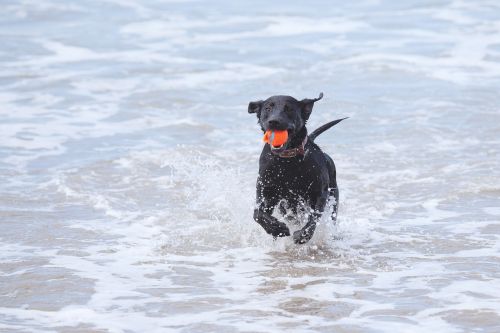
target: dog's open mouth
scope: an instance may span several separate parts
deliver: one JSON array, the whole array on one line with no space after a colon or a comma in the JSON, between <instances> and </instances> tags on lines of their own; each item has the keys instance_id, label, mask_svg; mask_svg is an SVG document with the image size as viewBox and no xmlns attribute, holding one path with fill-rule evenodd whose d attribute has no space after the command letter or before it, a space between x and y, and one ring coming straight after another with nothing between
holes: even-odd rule
<instances>
[{"instance_id":1,"label":"dog's open mouth","mask_svg":"<svg viewBox=\"0 0 500 333\"><path fill-rule=\"evenodd\" d=\"M287 145L285 144L280 145L282 146L276 146L278 147L271 145L270 147L272 152L275 153L280 153L284 151L285 149L286 151L286 147Z\"/></svg>"},{"instance_id":2,"label":"dog's open mouth","mask_svg":"<svg viewBox=\"0 0 500 333\"><path fill-rule=\"evenodd\" d=\"M272 153L279 153L287 149L291 130L266 130L264 137L264 142L269 143Z\"/></svg>"}]
</instances>

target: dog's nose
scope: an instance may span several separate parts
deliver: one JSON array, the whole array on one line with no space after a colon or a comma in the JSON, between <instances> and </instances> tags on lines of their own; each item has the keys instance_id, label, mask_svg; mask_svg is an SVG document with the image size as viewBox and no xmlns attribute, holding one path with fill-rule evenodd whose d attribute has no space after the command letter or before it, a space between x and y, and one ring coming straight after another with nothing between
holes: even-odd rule
<instances>
[{"instance_id":1,"label":"dog's nose","mask_svg":"<svg viewBox=\"0 0 500 333\"><path fill-rule=\"evenodd\" d=\"M276 128L280 126L280 122L277 120L269 120L268 122L268 126L271 128Z\"/></svg>"}]
</instances>

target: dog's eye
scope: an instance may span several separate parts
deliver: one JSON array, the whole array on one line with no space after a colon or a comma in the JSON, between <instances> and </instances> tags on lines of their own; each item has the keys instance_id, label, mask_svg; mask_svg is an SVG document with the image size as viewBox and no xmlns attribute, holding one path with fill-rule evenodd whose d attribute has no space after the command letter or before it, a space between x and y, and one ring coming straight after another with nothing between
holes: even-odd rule
<instances>
[{"instance_id":1,"label":"dog's eye","mask_svg":"<svg viewBox=\"0 0 500 333\"><path fill-rule=\"evenodd\" d=\"M272 110L270 106L267 106L265 109L266 112L271 112L271 110Z\"/></svg>"},{"instance_id":2,"label":"dog's eye","mask_svg":"<svg viewBox=\"0 0 500 333\"><path fill-rule=\"evenodd\" d=\"M291 115L292 113L292 109L285 105L284 110L286 114Z\"/></svg>"}]
</instances>

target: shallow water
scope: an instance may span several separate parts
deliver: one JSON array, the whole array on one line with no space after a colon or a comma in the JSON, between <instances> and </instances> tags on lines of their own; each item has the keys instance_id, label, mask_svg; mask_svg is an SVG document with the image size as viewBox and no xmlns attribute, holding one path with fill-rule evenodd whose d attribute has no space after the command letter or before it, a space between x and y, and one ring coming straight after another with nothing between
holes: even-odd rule
<instances>
[{"instance_id":1,"label":"shallow water","mask_svg":"<svg viewBox=\"0 0 500 333\"><path fill-rule=\"evenodd\" d=\"M2 1L0 17L0 332L500 332L500 76L500 4L496 1L367 1L354 3L317 1L306 4L215 1L44 1ZM299 98L316 97L321 90L326 97L316 104L308 127L312 129L330 120L346 116L351 117L316 140L336 161L341 197L338 225L323 221L310 244L296 247L289 239L272 240L252 219L258 158L263 142L254 116L246 114L247 102L285 93Z\"/></svg>"}]
</instances>

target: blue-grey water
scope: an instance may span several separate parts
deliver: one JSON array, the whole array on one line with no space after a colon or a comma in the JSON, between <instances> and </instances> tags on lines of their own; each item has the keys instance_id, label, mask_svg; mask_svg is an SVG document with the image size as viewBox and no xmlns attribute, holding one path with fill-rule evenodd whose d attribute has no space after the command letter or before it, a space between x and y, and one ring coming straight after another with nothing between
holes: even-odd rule
<instances>
[{"instance_id":1,"label":"blue-grey water","mask_svg":"<svg viewBox=\"0 0 500 333\"><path fill-rule=\"evenodd\" d=\"M500 1L311 1L307 2L103 0L99 1L3 0L0 4L0 332L500 332ZM316 140L336 161L341 204L336 227L324 220L310 243L298 247L289 239L272 240L252 219L258 162L263 143L255 117L247 113L248 102L283 93L300 99L316 97L320 91L326 95L315 107L308 126L312 129L335 118L351 117Z\"/></svg>"}]
</instances>

